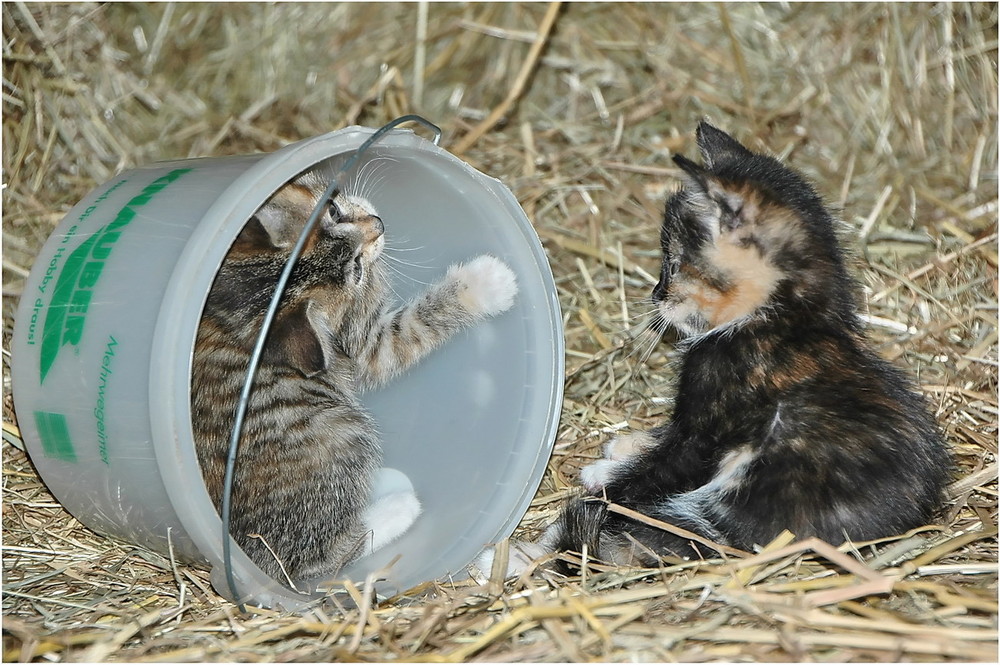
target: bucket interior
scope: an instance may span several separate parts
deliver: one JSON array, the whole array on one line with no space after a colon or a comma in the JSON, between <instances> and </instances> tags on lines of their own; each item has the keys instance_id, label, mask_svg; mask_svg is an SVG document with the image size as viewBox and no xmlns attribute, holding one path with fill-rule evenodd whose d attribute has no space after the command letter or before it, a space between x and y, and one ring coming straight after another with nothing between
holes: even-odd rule
<instances>
[{"instance_id":1,"label":"bucket interior","mask_svg":"<svg viewBox=\"0 0 1000 665\"><path fill-rule=\"evenodd\" d=\"M484 546L509 535L523 514L540 481L555 435L562 390L562 331L555 290L544 253L516 200L498 183L435 148L377 145L362 156L354 169L343 175L342 190L368 198L384 222L386 245L383 260L389 264L394 299L410 299L443 277L449 266L489 253L504 261L517 275L519 291L513 308L457 334L421 362L379 390L362 394L361 401L377 421L386 466L404 472L411 482L424 511L399 539L346 567L341 576L360 582L377 572L379 594L394 594L427 580L446 576L463 577L467 566ZM267 594L254 594L254 580L263 574L239 551L233 566L252 600L270 605L271 583ZM219 562L211 555L214 584L223 595ZM342 154L322 161L337 164L347 158ZM242 224L230 227L230 245ZM219 525L210 501L202 510L210 510Z\"/></svg>"}]
</instances>

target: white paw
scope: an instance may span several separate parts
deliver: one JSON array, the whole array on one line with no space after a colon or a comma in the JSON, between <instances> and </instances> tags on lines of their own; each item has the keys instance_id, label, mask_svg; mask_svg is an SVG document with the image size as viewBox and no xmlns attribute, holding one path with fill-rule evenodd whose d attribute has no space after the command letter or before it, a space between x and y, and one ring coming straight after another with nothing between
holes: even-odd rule
<instances>
[{"instance_id":1,"label":"white paw","mask_svg":"<svg viewBox=\"0 0 1000 665\"><path fill-rule=\"evenodd\" d=\"M366 554L376 551L398 538L410 528L422 511L421 504L411 489L382 496L366 509L364 519L369 535L367 543L370 548Z\"/></svg>"},{"instance_id":2,"label":"white paw","mask_svg":"<svg viewBox=\"0 0 1000 665\"><path fill-rule=\"evenodd\" d=\"M507 265L491 255L482 255L464 264L453 266L449 269L448 278L458 281L459 287L458 297L463 307L469 312L477 316L494 316L507 310L512 306L518 290L517 281L514 273Z\"/></svg>"},{"instance_id":3,"label":"white paw","mask_svg":"<svg viewBox=\"0 0 1000 665\"><path fill-rule=\"evenodd\" d=\"M536 559L549 551L543 544L518 541L509 543L508 558L504 579L521 575L532 563ZM486 583L491 578L493 566L496 554L496 547L491 545L480 553L469 568L469 572L475 580L481 584Z\"/></svg>"},{"instance_id":4,"label":"white paw","mask_svg":"<svg viewBox=\"0 0 1000 665\"><path fill-rule=\"evenodd\" d=\"M648 432L633 432L615 437L604 446L604 457L610 460L621 460L642 452L654 446L656 442Z\"/></svg>"},{"instance_id":5,"label":"white paw","mask_svg":"<svg viewBox=\"0 0 1000 665\"><path fill-rule=\"evenodd\" d=\"M579 476L581 484L590 492L597 492L606 486L626 460L654 446L656 440L646 432L633 432L613 438L603 446L604 458L581 468Z\"/></svg>"},{"instance_id":6,"label":"white paw","mask_svg":"<svg viewBox=\"0 0 1000 665\"><path fill-rule=\"evenodd\" d=\"M616 469L622 465L620 460L601 459L581 468L579 476L582 485L590 492L596 492L604 488L610 481Z\"/></svg>"},{"instance_id":7,"label":"white paw","mask_svg":"<svg viewBox=\"0 0 1000 665\"><path fill-rule=\"evenodd\" d=\"M489 546L478 555L476 557L468 568L471 577L479 584L484 584L489 581L495 556L495 546Z\"/></svg>"}]
</instances>

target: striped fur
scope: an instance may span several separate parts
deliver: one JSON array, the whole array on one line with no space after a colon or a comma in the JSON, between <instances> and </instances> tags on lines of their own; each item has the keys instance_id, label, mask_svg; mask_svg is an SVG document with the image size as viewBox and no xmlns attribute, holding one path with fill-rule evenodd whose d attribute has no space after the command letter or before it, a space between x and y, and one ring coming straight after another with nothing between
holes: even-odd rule
<instances>
[{"instance_id":1,"label":"striped fur","mask_svg":"<svg viewBox=\"0 0 1000 665\"><path fill-rule=\"evenodd\" d=\"M414 300L394 307L383 255L385 227L370 203L360 197L340 195L325 213L296 266L269 337L255 382L236 463L231 533L250 558L275 579L294 582L332 576L345 564L404 531L420 509L415 497L389 497L384 510L367 509L373 478L383 459L375 423L358 399L359 391L381 385L414 364L460 330L510 307L517 290L514 274L499 260L486 255L449 269L443 279ZM317 173L308 173L277 192L248 222L225 258L205 305L193 361L192 406L196 445L206 487L219 508L230 432L250 353L277 280L289 253L326 184ZM404 522L386 525L386 518Z\"/></svg>"}]
</instances>

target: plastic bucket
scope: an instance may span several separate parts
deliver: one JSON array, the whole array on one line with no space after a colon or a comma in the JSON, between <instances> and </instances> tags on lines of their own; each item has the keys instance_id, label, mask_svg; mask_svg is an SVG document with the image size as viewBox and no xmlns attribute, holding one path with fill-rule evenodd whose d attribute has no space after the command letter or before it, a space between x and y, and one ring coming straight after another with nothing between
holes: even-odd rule
<instances>
[{"instance_id":1,"label":"plastic bucket","mask_svg":"<svg viewBox=\"0 0 1000 665\"><path fill-rule=\"evenodd\" d=\"M86 526L185 561L210 565L215 589L236 601L295 610L314 600L315 594L299 594L265 575L234 544L232 562L238 598L232 598L222 572L222 525L202 481L192 438L189 392L193 347L203 305L222 258L250 215L289 179L327 159L350 156L374 130L354 127L295 143L273 153L157 163L123 172L91 193L70 211L43 247L21 296L13 338L12 369L15 406L27 450L41 477L65 508ZM364 399L380 426L386 465L405 472L423 505L423 514L402 538L351 565L343 574L357 582L380 570L377 592L388 595L445 575L461 576L483 546L508 536L523 515L541 479L554 442L562 396L563 344L561 316L550 269L536 234L509 189L410 131L392 131L361 157L358 166L345 176L347 189L357 184L380 211L389 247L407 248L394 289L405 298L442 276L448 265L487 252L502 258L517 274L520 292L512 310L463 332L404 376Z\"/></svg>"}]
</instances>

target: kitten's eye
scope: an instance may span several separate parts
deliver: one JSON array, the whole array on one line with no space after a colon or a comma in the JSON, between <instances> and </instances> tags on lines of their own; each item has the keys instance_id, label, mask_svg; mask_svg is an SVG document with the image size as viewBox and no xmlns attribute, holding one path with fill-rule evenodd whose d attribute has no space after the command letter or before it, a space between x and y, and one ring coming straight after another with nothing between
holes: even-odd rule
<instances>
[{"instance_id":1,"label":"kitten's eye","mask_svg":"<svg viewBox=\"0 0 1000 665\"><path fill-rule=\"evenodd\" d=\"M741 221L740 216L744 207L744 201L738 197L730 197L720 202L720 207L723 213L722 218L725 224L730 228L734 228L740 225Z\"/></svg>"},{"instance_id":2,"label":"kitten's eye","mask_svg":"<svg viewBox=\"0 0 1000 665\"><path fill-rule=\"evenodd\" d=\"M331 199L329 202L329 213L332 220L334 224L340 223L343 219L343 213L342 211L335 201Z\"/></svg>"}]
</instances>

